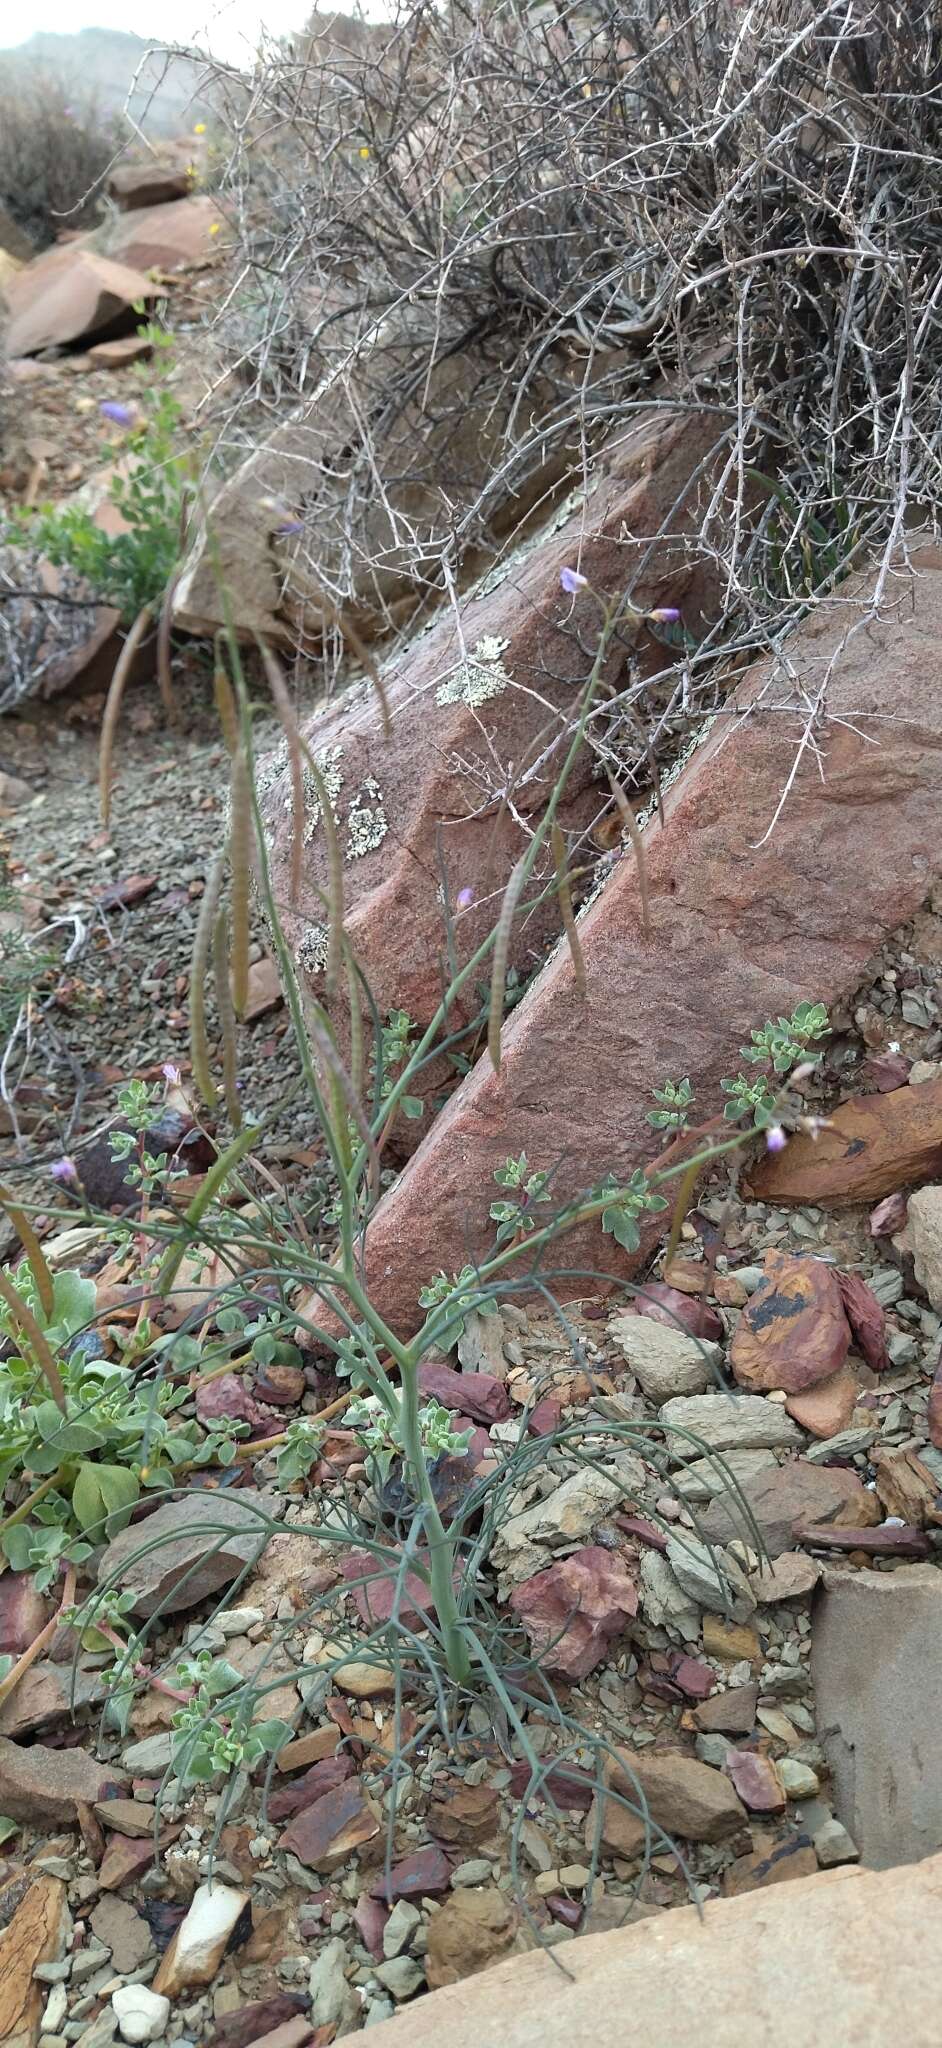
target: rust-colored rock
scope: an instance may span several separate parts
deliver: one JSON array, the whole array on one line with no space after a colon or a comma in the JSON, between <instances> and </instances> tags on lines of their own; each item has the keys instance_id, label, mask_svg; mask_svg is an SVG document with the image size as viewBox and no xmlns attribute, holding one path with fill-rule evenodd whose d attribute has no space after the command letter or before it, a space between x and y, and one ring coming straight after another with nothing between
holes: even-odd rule
<instances>
[{"instance_id":1,"label":"rust-colored rock","mask_svg":"<svg viewBox=\"0 0 942 2048\"><path fill-rule=\"evenodd\" d=\"M6 1571L0 1579L0 1652L18 1655L30 1646L44 1626L50 1610L47 1601L36 1590L30 1573Z\"/></svg>"},{"instance_id":2,"label":"rust-colored rock","mask_svg":"<svg viewBox=\"0 0 942 2048\"><path fill-rule=\"evenodd\" d=\"M938 1480L914 1450L901 1447L884 1450L875 1449L871 1454L875 1475L875 1488L887 1516L898 1518L901 1522L921 1527L929 1520L935 1522L940 1489Z\"/></svg>"},{"instance_id":3,"label":"rust-colored rock","mask_svg":"<svg viewBox=\"0 0 942 2048\"><path fill-rule=\"evenodd\" d=\"M640 1809L638 1786L643 1793L653 1825L671 1835L694 1841L718 1842L736 1830L745 1820L745 1811L729 1779L722 1772L678 1751L619 1751L604 1767L605 1784ZM601 1840L616 1853L630 1855L643 1848L647 1828L640 1812L632 1813L611 1798L604 1798ZM586 1824L586 1844L592 1843L596 1818L593 1811Z\"/></svg>"},{"instance_id":4,"label":"rust-colored rock","mask_svg":"<svg viewBox=\"0 0 942 2048\"><path fill-rule=\"evenodd\" d=\"M41 2016L49 1988L32 1978L36 1965L59 1960L63 1955L68 1924L65 1884L59 1878L24 1872L0 1888L0 2041L4 2048L35 2048L39 2037Z\"/></svg>"},{"instance_id":5,"label":"rust-colored rock","mask_svg":"<svg viewBox=\"0 0 942 2048\"><path fill-rule=\"evenodd\" d=\"M782 1814L786 1807L786 1792L772 1760L758 1752L750 1750L733 1750L727 1757L725 1767L739 1797L750 1812Z\"/></svg>"},{"instance_id":6,"label":"rust-colored rock","mask_svg":"<svg viewBox=\"0 0 942 2048\"><path fill-rule=\"evenodd\" d=\"M525 1581L511 1595L510 1608L518 1615L533 1646L534 1655L543 1669L574 1681L587 1675L604 1659L610 1641L622 1633L639 1608L637 1589L620 1559L598 1545L590 1545Z\"/></svg>"},{"instance_id":7,"label":"rust-colored rock","mask_svg":"<svg viewBox=\"0 0 942 2048\"><path fill-rule=\"evenodd\" d=\"M357 1779L340 1784L319 1798L314 1805L302 1809L282 1836L279 1845L283 1851L292 1853L311 1869L328 1874L345 1861L355 1850L374 1840L381 1833L378 1809L364 1793L361 1782Z\"/></svg>"},{"instance_id":8,"label":"rust-colored rock","mask_svg":"<svg viewBox=\"0 0 942 2048\"><path fill-rule=\"evenodd\" d=\"M137 161L122 162L111 171L107 183L107 193L122 213L131 212L185 199L192 190L193 172L191 145L186 143L164 145Z\"/></svg>"},{"instance_id":9,"label":"rust-colored rock","mask_svg":"<svg viewBox=\"0 0 942 2048\"><path fill-rule=\"evenodd\" d=\"M942 1176L942 1083L941 1079L885 1093L854 1097L837 1107L816 1139L797 1133L782 1153L764 1156L746 1177L746 1191L755 1198L779 1204L808 1203L839 1206L878 1201L901 1190Z\"/></svg>"},{"instance_id":10,"label":"rust-colored rock","mask_svg":"<svg viewBox=\"0 0 942 2048\"><path fill-rule=\"evenodd\" d=\"M489 1245L488 1192L495 1167L524 1149L532 1166L555 1168L553 1198L563 1203L607 1171L623 1175L655 1154L657 1141L645 1119L651 1091L668 1074L690 1074L702 1113L717 1109L736 1045L764 1017L789 1013L800 999L829 1001L852 989L880 940L919 909L942 841L942 552L923 548L913 610L855 636L839 654L853 586L806 621L790 642L789 657L812 693L831 662L827 718L817 731L823 775L807 750L775 829L768 831L794 761L805 712L782 713L788 683L762 666L744 681L736 702L755 706L752 716L716 724L666 798L666 830L653 820L644 830L653 936L644 939L636 867L631 855L620 861L580 923L588 996L579 998L567 950L558 949L505 1027L500 1075L481 1057L369 1223L365 1263L378 1307L403 1332L416 1327L418 1287L440 1269L457 1270ZM858 1136L873 1162L863 1190L852 1184L854 1130L836 1140L838 1170L829 1180L848 1199L870 1199L942 1167L942 1083L870 1099ZM594 1225L567 1238L564 1263L581 1274L571 1288L586 1295L585 1271L622 1271L630 1263ZM825 1131L814 1148L797 1138L769 1164L835 1159L833 1134ZM899 1103L910 1095L908 1139L902 1144ZM830 1199L814 1176L800 1199ZM888 1141L881 1154L873 1137L883 1116ZM380 997L400 999L395 975Z\"/></svg>"},{"instance_id":11,"label":"rust-colored rock","mask_svg":"<svg viewBox=\"0 0 942 2048\"><path fill-rule=\"evenodd\" d=\"M856 1374L851 1363L846 1362L838 1372L801 1393L789 1396L785 1404L786 1412L810 1434L820 1440L827 1440L849 1426L860 1391Z\"/></svg>"},{"instance_id":12,"label":"rust-colored rock","mask_svg":"<svg viewBox=\"0 0 942 2048\"><path fill-rule=\"evenodd\" d=\"M94 1805L109 1785L125 1789L127 1775L115 1765L101 1764L79 1748L57 1750L37 1743L22 1747L6 1737L0 1737L0 1813L39 1826L45 1822L75 1822L77 1804Z\"/></svg>"},{"instance_id":13,"label":"rust-colored rock","mask_svg":"<svg viewBox=\"0 0 942 2048\"><path fill-rule=\"evenodd\" d=\"M431 1832L441 1841L466 1847L480 1843L493 1835L499 1812L499 1796L496 1788L485 1782L473 1786L458 1780L435 1798L428 1810L428 1824Z\"/></svg>"},{"instance_id":14,"label":"rust-colored rock","mask_svg":"<svg viewBox=\"0 0 942 2048\"><path fill-rule=\"evenodd\" d=\"M104 339L108 331L135 324L134 303L153 300L156 289L147 277L124 262L104 257L74 243L49 249L9 280L5 290L11 315L5 343L10 355L31 356L46 348L73 344L93 335Z\"/></svg>"},{"instance_id":15,"label":"rust-colored rock","mask_svg":"<svg viewBox=\"0 0 942 2048\"><path fill-rule=\"evenodd\" d=\"M942 1353L940 1355L931 1384L928 1403L927 1426L930 1440L935 1448L942 1449Z\"/></svg>"},{"instance_id":16,"label":"rust-colored rock","mask_svg":"<svg viewBox=\"0 0 942 2048\"><path fill-rule=\"evenodd\" d=\"M622 587L638 574L637 603L681 602L691 626L711 600L705 574L686 563L676 535L689 527L697 468L716 440L713 422L656 410L601 455L598 479L587 502L537 548L492 577L462 608L464 658L450 613L409 648L385 681L392 735L384 742L379 706L371 688L327 706L304 728L307 742L338 783L334 806L345 863L345 931L381 1014L402 1007L423 1028L438 1010L448 938L441 900L442 874L448 871L456 961L465 963L493 926L496 905L547 801L560 765L560 746L573 709L574 632L595 632L595 616L561 592L558 572L581 551L582 569L600 589ZM283 909L286 932L315 989L323 988L323 891L328 878L324 829L311 811L299 914ZM287 906L292 827L289 777L281 767L266 796L276 895ZM558 903L554 893L515 922L509 955L512 967L534 962L560 925ZM558 817L564 832L587 826L600 804L586 753L575 768ZM514 764L513 805L490 802L482 792L496 764ZM425 1098L454 1083L453 1069L440 1061L418 1078L414 1093ZM475 1016L481 1000L472 980L455 1006L452 1024ZM423 1135L428 1118L397 1127L397 1144L412 1150ZM652 636L643 636L638 657L648 669L662 666L663 650ZM624 534L656 534L666 522L669 531L652 552ZM464 889L474 900L457 907Z\"/></svg>"},{"instance_id":17,"label":"rust-colored rock","mask_svg":"<svg viewBox=\"0 0 942 2048\"><path fill-rule=\"evenodd\" d=\"M432 1990L458 1982L488 1968L511 1950L515 1943L519 1924L513 1905L495 1886L455 1891L429 1922L426 1967L427 1983Z\"/></svg>"},{"instance_id":18,"label":"rust-colored rock","mask_svg":"<svg viewBox=\"0 0 942 2048\"><path fill-rule=\"evenodd\" d=\"M220 222L219 206L205 194L130 212L114 226L110 238L110 249L115 259L142 271L152 269L173 270L204 261L212 254L216 242L210 230Z\"/></svg>"},{"instance_id":19,"label":"rust-colored rock","mask_svg":"<svg viewBox=\"0 0 942 2048\"><path fill-rule=\"evenodd\" d=\"M819 1260L769 1251L764 1262L768 1278L756 1291L741 1314L730 1348L729 1363L738 1383L754 1393L784 1388L791 1394L801 1393L834 1375L844 1363L851 1336L834 1273Z\"/></svg>"},{"instance_id":20,"label":"rust-colored rock","mask_svg":"<svg viewBox=\"0 0 942 2048\"><path fill-rule=\"evenodd\" d=\"M872 1371L879 1373L888 1369L891 1363L885 1336L885 1318L883 1309L872 1290L858 1273L838 1271L835 1276L854 1342Z\"/></svg>"}]
</instances>

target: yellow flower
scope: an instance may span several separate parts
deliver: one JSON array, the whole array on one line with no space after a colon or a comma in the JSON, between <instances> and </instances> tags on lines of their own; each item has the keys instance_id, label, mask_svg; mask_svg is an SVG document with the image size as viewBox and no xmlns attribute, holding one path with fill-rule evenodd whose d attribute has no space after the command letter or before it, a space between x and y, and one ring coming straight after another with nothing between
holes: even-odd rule
<instances>
[{"instance_id":1,"label":"yellow flower","mask_svg":"<svg viewBox=\"0 0 942 2048\"><path fill-rule=\"evenodd\" d=\"M221 223L217 222L212 222L209 227L209 233L212 237L219 234L221 227Z\"/></svg>"},{"instance_id":2,"label":"yellow flower","mask_svg":"<svg viewBox=\"0 0 942 2048\"><path fill-rule=\"evenodd\" d=\"M186 168L185 174L188 179L195 179L197 173L195 164L189 163Z\"/></svg>"},{"instance_id":3,"label":"yellow flower","mask_svg":"<svg viewBox=\"0 0 942 2048\"><path fill-rule=\"evenodd\" d=\"M198 136L203 135L206 131L206 124L202 122L198 122L194 127L193 133Z\"/></svg>"},{"instance_id":4,"label":"yellow flower","mask_svg":"<svg viewBox=\"0 0 942 2048\"><path fill-rule=\"evenodd\" d=\"M369 147L364 145L360 147L359 154L360 158L364 160L368 159L371 153Z\"/></svg>"}]
</instances>

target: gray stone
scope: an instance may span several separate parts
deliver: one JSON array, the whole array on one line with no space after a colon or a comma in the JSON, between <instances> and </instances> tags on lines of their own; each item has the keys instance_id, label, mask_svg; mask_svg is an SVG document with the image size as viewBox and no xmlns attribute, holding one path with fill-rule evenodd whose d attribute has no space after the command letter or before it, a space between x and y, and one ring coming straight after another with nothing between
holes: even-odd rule
<instances>
[{"instance_id":1,"label":"gray stone","mask_svg":"<svg viewBox=\"0 0 942 2048\"><path fill-rule=\"evenodd\" d=\"M450 1882L453 1889L473 1887L490 1882L492 1877L491 1862L485 1858L467 1859L452 1870Z\"/></svg>"},{"instance_id":2,"label":"gray stone","mask_svg":"<svg viewBox=\"0 0 942 2048\"><path fill-rule=\"evenodd\" d=\"M144 1523L129 1526L106 1547L98 1568L99 1585L115 1582L123 1592L134 1594L134 1612L143 1616L178 1613L198 1604L231 1583L263 1550L271 1533L267 1525L269 1505L257 1490L243 1489L234 1492L194 1493L159 1508Z\"/></svg>"},{"instance_id":3,"label":"gray stone","mask_svg":"<svg viewBox=\"0 0 942 2048\"><path fill-rule=\"evenodd\" d=\"M701 1457L704 1450L789 1449L802 1444L802 1434L781 1405L755 1395L709 1393L668 1401L660 1411L659 1422L670 1427L669 1449L673 1461L687 1462ZM690 1432L692 1439L672 1433L680 1429Z\"/></svg>"},{"instance_id":4,"label":"gray stone","mask_svg":"<svg viewBox=\"0 0 942 2048\"><path fill-rule=\"evenodd\" d=\"M864 1511L871 1512L873 1504L857 1474L847 1469L816 1466L802 1458L785 1462L741 1486L744 1501L759 1530L768 1557L773 1560L794 1547L796 1525L855 1519L858 1526L864 1525ZM713 1544L725 1544L737 1538L758 1547L744 1520L742 1505L731 1494L714 1500L698 1519L702 1534Z\"/></svg>"},{"instance_id":5,"label":"gray stone","mask_svg":"<svg viewBox=\"0 0 942 2048\"><path fill-rule=\"evenodd\" d=\"M174 1738L170 1732L162 1732L130 1744L122 1753L123 1766L136 1777L151 1778L162 1777L171 1763Z\"/></svg>"},{"instance_id":6,"label":"gray stone","mask_svg":"<svg viewBox=\"0 0 942 2048\"><path fill-rule=\"evenodd\" d=\"M383 1931L383 1957L388 1961L399 1956L408 1947L415 1932L422 1922L421 1911L407 1900L399 1899L393 1908ZM486 1874L490 1875L490 1865Z\"/></svg>"},{"instance_id":7,"label":"gray stone","mask_svg":"<svg viewBox=\"0 0 942 2048\"><path fill-rule=\"evenodd\" d=\"M123 1976L133 1973L153 1951L153 1942L149 1925L136 1911L131 1903L115 1894L105 1894L93 1910L90 1917L92 1929L97 1939L109 1950L114 1971Z\"/></svg>"},{"instance_id":8,"label":"gray stone","mask_svg":"<svg viewBox=\"0 0 942 2048\"><path fill-rule=\"evenodd\" d=\"M705 1504L728 1490L728 1474L739 1486L753 1480L776 1464L774 1452L764 1449L727 1450L721 1454L721 1463L712 1458L700 1458L683 1468L678 1468L671 1480L672 1490L680 1498L693 1506Z\"/></svg>"},{"instance_id":9,"label":"gray stone","mask_svg":"<svg viewBox=\"0 0 942 2048\"><path fill-rule=\"evenodd\" d=\"M699 1633L699 1611L679 1583L665 1555L652 1549L644 1552L641 1559L641 1601L646 1621L653 1627L672 1627L686 1640L693 1640Z\"/></svg>"},{"instance_id":10,"label":"gray stone","mask_svg":"<svg viewBox=\"0 0 942 2048\"><path fill-rule=\"evenodd\" d=\"M915 1191L909 1198L904 1237L912 1251L916 1281L924 1290L934 1309L942 1311L942 1186L928 1186Z\"/></svg>"},{"instance_id":11,"label":"gray stone","mask_svg":"<svg viewBox=\"0 0 942 2048\"><path fill-rule=\"evenodd\" d=\"M402 1955L376 1966L375 1975L397 2002L409 1999L425 1984L425 1974L422 1964L413 1957Z\"/></svg>"},{"instance_id":12,"label":"gray stone","mask_svg":"<svg viewBox=\"0 0 942 2048\"><path fill-rule=\"evenodd\" d=\"M314 2026L340 2026L358 2004L356 1996L346 1979L347 1949L342 1937L337 1936L329 1939L310 1969L308 1986L311 2003L311 2019Z\"/></svg>"},{"instance_id":13,"label":"gray stone","mask_svg":"<svg viewBox=\"0 0 942 2048\"><path fill-rule=\"evenodd\" d=\"M942 1575L933 1564L903 1566L890 1573L868 1570L830 1569L813 1615L812 1656L819 1734L832 1774L837 1816L858 1846L864 1863L877 1869L916 1861L942 1848L942 1615Z\"/></svg>"},{"instance_id":14,"label":"gray stone","mask_svg":"<svg viewBox=\"0 0 942 2048\"><path fill-rule=\"evenodd\" d=\"M645 1473L640 1460L627 1450L606 1459L604 1469L586 1465L573 1472L545 1499L505 1519L495 1537L490 1554L492 1565L501 1574L500 1597L504 1598L513 1587L546 1566L552 1557L577 1548L606 1516L614 1513L625 1499L644 1487Z\"/></svg>"},{"instance_id":15,"label":"gray stone","mask_svg":"<svg viewBox=\"0 0 942 2048\"><path fill-rule=\"evenodd\" d=\"M821 1826L813 1836L813 1844L820 1866L826 1869L859 1861L860 1851L840 1821L832 1817Z\"/></svg>"},{"instance_id":16,"label":"gray stone","mask_svg":"<svg viewBox=\"0 0 942 2048\"><path fill-rule=\"evenodd\" d=\"M720 1345L690 1335L643 1315L626 1315L612 1321L608 1327L610 1336L622 1352L648 1400L658 1408L673 1397L697 1395L705 1391L716 1378L723 1356Z\"/></svg>"},{"instance_id":17,"label":"gray stone","mask_svg":"<svg viewBox=\"0 0 942 2048\"><path fill-rule=\"evenodd\" d=\"M692 1535L686 1534L682 1537L673 1535L668 1538L667 1549L668 1562L683 1592L702 1609L727 1616L734 1622L746 1622L755 1610L757 1601L741 1568L723 1549L711 1549Z\"/></svg>"}]
</instances>

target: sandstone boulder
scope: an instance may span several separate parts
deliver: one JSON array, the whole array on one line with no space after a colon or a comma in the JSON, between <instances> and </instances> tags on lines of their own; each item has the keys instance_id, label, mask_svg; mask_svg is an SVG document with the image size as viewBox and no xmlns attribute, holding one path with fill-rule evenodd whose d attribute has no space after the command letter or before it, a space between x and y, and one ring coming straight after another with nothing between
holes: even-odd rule
<instances>
[{"instance_id":1,"label":"sandstone boulder","mask_svg":"<svg viewBox=\"0 0 942 2048\"><path fill-rule=\"evenodd\" d=\"M219 227L221 217L218 204L205 195L177 198L174 203L148 205L146 210L127 213L109 232L109 255L115 260L143 271L153 268L170 271L204 261L212 254L216 239L211 230Z\"/></svg>"},{"instance_id":2,"label":"sandstone boulder","mask_svg":"<svg viewBox=\"0 0 942 2048\"><path fill-rule=\"evenodd\" d=\"M49 248L10 280L5 287L10 316L5 345L10 356L31 356L49 347L66 347L91 337L101 338L135 325L134 303L153 300L156 290L147 277L124 262L97 254L79 242Z\"/></svg>"},{"instance_id":3,"label":"sandstone boulder","mask_svg":"<svg viewBox=\"0 0 942 2048\"><path fill-rule=\"evenodd\" d=\"M774 1905L761 1890L661 1914L626 1927L568 1942L563 1952L567 1977L560 1978L559 1957L543 1952L513 1955L456 1993L438 1990L371 2033L371 2048L476 2048L497 2041L506 2048L621 2048L627 2037L651 2044L697 2042L704 2048L796 2048L797 2043L827 2043L827 2048L884 2048L897 2015L904 2014L907 2048L936 2048L938 2033L936 1950L942 1935L942 1857L914 1869L876 1875L848 1866L797 1879L778 1888Z\"/></svg>"},{"instance_id":4,"label":"sandstone boulder","mask_svg":"<svg viewBox=\"0 0 942 2048\"><path fill-rule=\"evenodd\" d=\"M822 1203L835 1206L880 1200L910 1186L937 1178L942 1172L942 1079L851 1099L838 1106L816 1138L797 1133L782 1153L764 1156L745 1177L749 1194L774 1203Z\"/></svg>"},{"instance_id":5,"label":"sandstone boulder","mask_svg":"<svg viewBox=\"0 0 942 2048\"><path fill-rule=\"evenodd\" d=\"M411 647L384 678L392 725L387 742L375 693L364 685L309 721L304 735L326 778L344 857L346 935L381 1014L401 1007L423 1028L438 1008L449 942L441 891L447 874L456 959L464 964L490 930L509 877L552 791L573 702L572 663L585 663L573 640L572 602L560 589L559 571L581 548L585 571L602 589L637 582L638 605L680 600L694 624L708 602L708 579L686 560L683 538L696 498L695 474L714 442L714 423L655 410L603 455L599 479L586 503L533 551L508 560L467 603L462 612L463 654L450 613ZM288 908L292 831L290 777L278 756L263 769L274 883L290 944L313 989L322 992L326 955L323 897L328 875L326 839L311 792L304 830L304 873L298 911ZM559 905L554 893L516 920L508 965L527 973L560 926ZM586 754L575 769L558 817L565 833L587 828L603 803ZM416 1095L435 1098L455 1080L449 1062L435 1062L417 1081ZM472 979L455 1006L453 1028L478 1014L482 995ZM487 787L513 763L513 804L501 803ZM395 1139L404 1151L419 1142L425 1123L400 1120ZM663 666L664 649L649 635L638 651L648 669ZM623 536L664 534L652 548ZM542 880L551 872L548 855L536 869Z\"/></svg>"},{"instance_id":6,"label":"sandstone boulder","mask_svg":"<svg viewBox=\"0 0 942 2048\"><path fill-rule=\"evenodd\" d=\"M193 189L191 145L187 142L165 144L139 160L121 162L112 171L107 182L106 192L121 212L131 212L185 199Z\"/></svg>"},{"instance_id":7,"label":"sandstone boulder","mask_svg":"<svg viewBox=\"0 0 942 2048\"><path fill-rule=\"evenodd\" d=\"M379 1309L401 1331L416 1327L418 1288L439 1269L458 1270L490 1243L487 1188L509 1152L554 1172L553 1195L562 1203L608 1172L627 1175L657 1149L647 1115L652 1089L667 1075L691 1075L703 1115L720 1107L720 1079L735 1067L737 1046L757 1023L811 999L828 1002L852 988L879 942L921 907L942 842L939 768L942 745L942 549L917 548L911 610L847 639L851 586L802 625L789 646L789 660L812 695L828 671L827 713L818 729L819 760L806 751L774 830L770 830L806 719L780 672L763 664L744 681L734 701L743 715L716 722L667 796L665 829L655 819L644 829L653 934L644 938L634 858L623 858L579 922L588 996L580 999L568 950L559 947L505 1027L501 1072L482 1057L452 1097L372 1219L366 1238L366 1270ZM595 1226L566 1238L565 1264L580 1273L573 1288L585 1294L585 1271L609 1273L629 1264ZM911 1092L921 1118L933 1083L877 1099L884 1106Z\"/></svg>"}]
</instances>

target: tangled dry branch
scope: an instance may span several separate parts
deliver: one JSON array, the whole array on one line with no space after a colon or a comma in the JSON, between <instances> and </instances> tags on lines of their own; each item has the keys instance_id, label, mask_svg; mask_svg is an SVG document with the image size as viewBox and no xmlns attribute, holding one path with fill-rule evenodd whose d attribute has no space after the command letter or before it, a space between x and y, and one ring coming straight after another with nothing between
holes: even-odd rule
<instances>
[{"instance_id":1,"label":"tangled dry branch","mask_svg":"<svg viewBox=\"0 0 942 2048\"><path fill-rule=\"evenodd\" d=\"M799 0L578 0L531 8L515 0L412 0L389 26L355 34L318 17L294 49L271 50L256 72L248 107L242 78L217 75L216 94L233 105L229 175L244 236L244 268L223 315L244 385L216 414L219 443L233 452L258 432L259 412L329 422L284 520L300 530L293 573L328 591L335 606L369 595L385 629L398 625L420 591L434 601L496 559L529 513L587 474L597 448L658 402L716 422L715 462L704 471L689 551L715 563L720 598L701 644L668 668L648 706L659 724L687 718L711 699L716 649L778 646L804 605L834 587L855 555L879 550L874 603L887 599L889 567L914 520L933 520L942 492L942 20L933 1Z\"/></svg>"}]
</instances>

